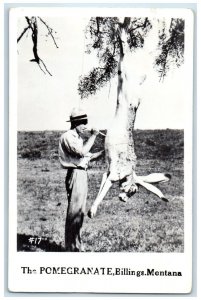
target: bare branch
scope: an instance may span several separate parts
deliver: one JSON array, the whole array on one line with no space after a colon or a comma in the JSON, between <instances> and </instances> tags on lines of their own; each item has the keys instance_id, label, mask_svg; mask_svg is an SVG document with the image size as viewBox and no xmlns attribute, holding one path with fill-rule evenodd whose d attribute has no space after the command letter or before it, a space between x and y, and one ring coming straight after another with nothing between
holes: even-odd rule
<instances>
[{"instance_id":1,"label":"bare branch","mask_svg":"<svg viewBox=\"0 0 201 300\"><path fill-rule=\"evenodd\" d=\"M124 55L123 43L121 39L121 31L122 29L118 27L116 33L117 31L117 40L119 44L120 54L121 57L125 56Z\"/></svg>"},{"instance_id":2,"label":"bare branch","mask_svg":"<svg viewBox=\"0 0 201 300\"><path fill-rule=\"evenodd\" d=\"M38 52L38 47L37 49L38 41L38 28L37 21L36 17L33 17L31 21L27 16L26 19L32 31L32 35L33 49L34 59L29 60L32 62L36 62L42 71L45 73L45 71L51 76L53 75L48 71L48 70L43 60L39 57ZM41 62L45 69L46 70L44 71L41 66Z\"/></svg>"},{"instance_id":3,"label":"bare branch","mask_svg":"<svg viewBox=\"0 0 201 300\"><path fill-rule=\"evenodd\" d=\"M33 52L35 60L39 65L40 59L38 55L38 51L37 47L38 41L38 28L36 18L34 18L32 29L32 34L33 48Z\"/></svg>"},{"instance_id":4,"label":"bare branch","mask_svg":"<svg viewBox=\"0 0 201 300\"><path fill-rule=\"evenodd\" d=\"M42 19L39 17L31 16L33 17L28 17L26 16L25 18L28 25L29 26L25 27L17 39L17 42L19 42L27 31L30 29L31 31L31 35L33 47L32 50L34 58L29 60L32 62L36 62L41 70L44 74L48 73L51 77L52 76L45 63L41 58L38 53L38 20L39 20L44 24L48 31L48 35L50 35L53 40L54 44L55 44L56 48L59 48L56 42L55 38L53 34L54 33L53 29L49 27L47 23Z\"/></svg>"},{"instance_id":5,"label":"bare branch","mask_svg":"<svg viewBox=\"0 0 201 300\"><path fill-rule=\"evenodd\" d=\"M23 31L17 39L17 43L18 43L26 32L30 27L31 26L27 26L26 29L25 27Z\"/></svg>"},{"instance_id":6,"label":"bare branch","mask_svg":"<svg viewBox=\"0 0 201 300\"><path fill-rule=\"evenodd\" d=\"M134 28L132 28L127 32L130 33L140 28L144 28L144 24L140 25L139 25Z\"/></svg>"},{"instance_id":7,"label":"bare branch","mask_svg":"<svg viewBox=\"0 0 201 300\"><path fill-rule=\"evenodd\" d=\"M59 48L57 44L53 35L53 29L49 27L45 21L39 17L38 18L46 27L50 36L51 36L54 43L57 49L58 48Z\"/></svg>"},{"instance_id":8,"label":"bare branch","mask_svg":"<svg viewBox=\"0 0 201 300\"><path fill-rule=\"evenodd\" d=\"M42 68L40 64L40 62L38 65L41 70L44 74L46 74L44 70Z\"/></svg>"},{"instance_id":9,"label":"bare branch","mask_svg":"<svg viewBox=\"0 0 201 300\"><path fill-rule=\"evenodd\" d=\"M33 30L32 23L32 21L27 17L25 17L26 20L30 28Z\"/></svg>"},{"instance_id":10,"label":"bare branch","mask_svg":"<svg viewBox=\"0 0 201 300\"><path fill-rule=\"evenodd\" d=\"M43 60L41 59L40 58L40 63L41 61L47 73L51 76L52 76L52 75L47 68ZM39 63L39 65L40 65L40 64Z\"/></svg>"}]
</instances>

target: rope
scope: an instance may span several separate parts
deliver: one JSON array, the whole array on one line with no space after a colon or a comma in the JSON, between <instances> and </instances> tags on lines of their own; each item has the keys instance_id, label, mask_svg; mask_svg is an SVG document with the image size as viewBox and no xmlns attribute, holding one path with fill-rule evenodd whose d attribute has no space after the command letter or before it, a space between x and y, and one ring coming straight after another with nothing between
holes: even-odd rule
<instances>
[{"instance_id":1,"label":"rope","mask_svg":"<svg viewBox=\"0 0 201 300\"><path fill-rule=\"evenodd\" d=\"M109 82L109 87L108 96L108 100L109 100L111 88L111 79Z\"/></svg>"},{"instance_id":2,"label":"rope","mask_svg":"<svg viewBox=\"0 0 201 300\"><path fill-rule=\"evenodd\" d=\"M81 76L83 74L84 70L84 61L85 47L85 35L83 32L83 49L82 56L81 71ZM79 107L80 109L81 103L81 98L79 98L78 108Z\"/></svg>"}]
</instances>

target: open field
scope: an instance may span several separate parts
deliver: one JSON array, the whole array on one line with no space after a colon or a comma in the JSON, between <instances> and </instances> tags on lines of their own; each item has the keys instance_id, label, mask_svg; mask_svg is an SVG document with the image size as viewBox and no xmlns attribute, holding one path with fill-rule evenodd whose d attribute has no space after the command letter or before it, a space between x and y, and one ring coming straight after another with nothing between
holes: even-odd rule
<instances>
[{"instance_id":1,"label":"open field","mask_svg":"<svg viewBox=\"0 0 201 300\"><path fill-rule=\"evenodd\" d=\"M172 181L158 185L169 201L167 204L141 187L138 193L131 197L126 204L118 200L119 185L115 183L98 209L97 216L93 219L85 218L82 235L86 251L107 252L184 252L184 207L183 196L184 188L183 151L184 143L183 130L161 130L147 131L136 130L134 135L135 139L135 148L138 159L136 174L144 175L154 172L166 172L172 175ZM60 166L57 151L59 138L62 132L18 132L18 188L17 192L18 202L18 251L64 251L64 232L67 201L64 181L66 172ZM89 192L86 213L94 200L99 188L102 174L107 168L103 157L97 161L91 163L91 167L88 171L89 179ZM104 143L104 138L99 135L92 151L100 150ZM30 236L36 238L29 241Z\"/></svg>"}]
</instances>

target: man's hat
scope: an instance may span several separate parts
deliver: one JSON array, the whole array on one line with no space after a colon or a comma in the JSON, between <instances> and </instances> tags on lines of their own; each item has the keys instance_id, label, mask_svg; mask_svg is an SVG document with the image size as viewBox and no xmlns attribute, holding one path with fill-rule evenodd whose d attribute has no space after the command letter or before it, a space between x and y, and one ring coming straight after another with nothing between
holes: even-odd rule
<instances>
[{"instance_id":1,"label":"man's hat","mask_svg":"<svg viewBox=\"0 0 201 300\"><path fill-rule=\"evenodd\" d=\"M84 113L82 109L78 108L73 108L73 109L70 116L70 120L66 121L67 122L75 122L80 121L78 122L82 121L86 122L88 120L87 116L88 115Z\"/></svg>"}]
</instances>

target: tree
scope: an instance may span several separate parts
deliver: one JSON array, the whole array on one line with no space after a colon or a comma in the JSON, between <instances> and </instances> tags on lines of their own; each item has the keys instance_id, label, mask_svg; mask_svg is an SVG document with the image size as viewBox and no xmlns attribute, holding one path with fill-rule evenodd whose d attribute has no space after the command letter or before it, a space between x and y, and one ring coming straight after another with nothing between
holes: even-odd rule
<instances>
[{"instance_id":1,"label":"tree","mask_svg":"<svg viewBox=\"0 0 201 300\"><path fill-rule=\"evenodd\" d=\"M78 89L80 95L82 99L94 94L109 81L116 75L118 75L116 110L112 124L108 129L105 141L105 148L108 165L108 171L103 176L99 192L88 213L88 217L94 217L99 206L114 181L120 181L122 193L118 194L121 200L126 201L130 197L138 190L137 183L156 194L164 201L168 201L164 196L157 188L146 182L147 179L141 180L136 174L136 157L134 149L133 129L137 110L140 102L140 95L134 97L132 90L138 89L138 86L142 85L146 77L146 73L140 80L135 78L135 76L128 76L127 71L128 66L125 61L129 52L135 54L139 48L143 48L145 40L150 31L156 26L159 21L146 18L135 18L125 17L122 22L119 18L108 18L97 17L91 18L86 30L86 36L90 41L87 46L87 52L96 51L99 62L99 66L93 68L87 76L80 77ZM159 78L163 79L172 65L180 66L183 62L184 46L184 21L180 19L171 19L169 30L167 30L165 21L158 32L158 40L157 47L159 51L153 62L155 68L159 74ZM128 81L132 81L133 86L130 91ZM133 65L133 74L137 71ZM159 177L164 176L160 173ZM171 177L169 174L167 180Z\"/></svg>"},{"instance_id":2,"label":"tree","mask_svg":"<svg viewBox=\"0 0 201 300\"><path fill-rule=\"evenodd\" d=\"M91 70L89 74L80 78L78 89L81 98L86 98L91 95L96 93L96 91L102 87L113 77L118 73L118 64L121 58L123 59L125 45L129 48L131 52L136 52L139 48L143 48L147 34L152 30L153 24L153 20L146 18L131 18L125 17L122 23L119 18L105 17L98 17L94 18L91 18L86 29L86 37L89 41L86 52L90 54L92 51L96 51L99 62L99 66ZM158 46L159 54L153 62L154 68L158 71L160 79L163 79L167 74L171 66L175 65L178 67L183 63L184 45L184 20L172 18L170 24L169 30L167 30L167 26L165 22L162 23L162 27L158 34ZM122 42L122 34L123 30L126 35L126 40Z\"/></svg>"}]
</instances>

